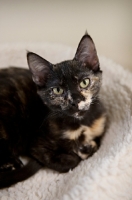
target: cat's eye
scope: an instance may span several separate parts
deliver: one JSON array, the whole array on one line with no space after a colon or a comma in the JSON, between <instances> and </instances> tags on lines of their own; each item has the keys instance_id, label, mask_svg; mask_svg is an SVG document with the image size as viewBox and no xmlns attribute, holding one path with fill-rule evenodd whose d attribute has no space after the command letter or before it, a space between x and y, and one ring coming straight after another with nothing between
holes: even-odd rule
<instances>
[{"instance_id":1,"label":"cat's eye","mask_svg":"<svg viewBox=\"0 0 132 200\"><path fill-rule=\"evenodd\" d=\"M54 94L59 95L63 94L63 89L59 87L57 87L53 88L53 90Z\"/></svg>"},{"instance_id":2,"label":"cat's eye","mask_svg":"<svg viewBox=\"0 0 132 200\"><path fill-rule=\"evenodd\" d=\"M86 88L88 86L90 82L88 78L84 79L84 80L80 82L80 87L82 88Z\"/></svg>"}]
</instances>

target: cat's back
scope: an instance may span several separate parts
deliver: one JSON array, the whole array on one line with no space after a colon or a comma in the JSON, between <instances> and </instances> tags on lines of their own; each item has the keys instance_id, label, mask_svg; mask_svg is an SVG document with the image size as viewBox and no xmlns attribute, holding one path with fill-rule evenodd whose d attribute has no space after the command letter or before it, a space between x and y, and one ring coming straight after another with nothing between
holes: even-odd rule
<instances>
[{"instance_id":1,"label":"cat's back","mask_svg":"<svg viewBox=\"0 0 132 200\"><path fill-rule=\"evenodd\" d=\"M24 104L24 98L29 95L28 91L29 93L29 90L31 95L32 91L34 93L36 93L36 88L32 80L30 72L28 69L14 67L10 67L8 68L0 69L0 103L2 99L6 101L7 100L15 99L13 100L15 100L18 95L19 99L23 101Z\"/></svg>"},{"instance_id":2,"label":"cat's back","mask_svg":"<svg viewBox=\"0 0 132 200\"><path fill-rule=\"evenodd\" d=\"M7 92L7 89L16 88L18 90L20 88L27 88L29 84L33 86L34 86L33 81L32 82L30 71L28 69L13 67L8 67L10 68L6 68L0 69L0 94L3 94L6 89Z\"/></svg>"},{"instance_id":3,"label":"cat's back","mask_svg":"<svg viewBox=\"0 0 132 200\"><path fill-rule=\"evenodd\" d=\"M19 112L24 113L30 105L32 105L33 99L35 99L37 98L36 87L32 80L30 72L28 69L19 68L13 67L8 68L0 69L0 118L6 116L12 116Z\"/></svg>"},{"instance_id":4,"label":"cat's back","mask_svg":"<svg viewBox=\"0 0 132 200\"><path fill-rule=\"evenodd\" d=\"M11 138L12 142L13 143L14 143L14 139L12 138L15 138L15 142L20 139L19 143L26 140L27 135L30 135L30 132L33 136L33 131L39 126L42 120L45 113L44 107L42 102L39 96L38 96L36 87L32 80L32 78L29 70L27 69L11 67L10 68L0 69L0 138Z\"/></svg>"}]
</instances>

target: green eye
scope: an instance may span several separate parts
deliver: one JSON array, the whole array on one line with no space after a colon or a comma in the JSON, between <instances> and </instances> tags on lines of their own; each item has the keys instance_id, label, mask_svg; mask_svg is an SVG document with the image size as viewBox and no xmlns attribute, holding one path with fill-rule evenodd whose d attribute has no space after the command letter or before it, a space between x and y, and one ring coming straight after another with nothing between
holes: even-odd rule
<instances>
[{"instance_id":1,"label":"green eye","mask_svg":"<svg viewBox=\"0 0 132 200\"><path fill-rule=\"evenodd\" d=\"M54 94L59 95L61 95L63 93L63 89L59 87L55 87L57 88L53 88L53 90Z\"/></svg>"},{"instance_id":2,"label":"green eye","mask_svg":"<svg viewBox=\"0 0 132 200\"><path fill-rule=\"evenodd\" d=\"M89 84L90 83L89 79L85 78L87 79L85 79L81 82L80 83L80 87L82 88L86 88Z\"/></svg>"}]
</instances>

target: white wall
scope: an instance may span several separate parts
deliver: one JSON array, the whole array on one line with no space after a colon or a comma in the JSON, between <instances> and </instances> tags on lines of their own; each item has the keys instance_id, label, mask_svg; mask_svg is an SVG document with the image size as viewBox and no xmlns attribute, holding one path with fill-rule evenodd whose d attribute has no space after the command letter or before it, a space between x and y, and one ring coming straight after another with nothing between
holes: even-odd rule
<instances>
[{"instance_id":1,"label":"white wall","mask_svg":"<svg viewBox=\"0 0 132 200\"><path fill-rule=\"evenodd\" d=\"M0 43L29 42L43 42L47 41L52 42L57 42L69 45L76 47L80 39L84 33L87 28L89 34L93 37L99 54L104 55L112 59L122 65L132 70L132 4L132 0L64 0L66 1L60 0L18 0L0 0Z\"/></svg>"}]
</instances>

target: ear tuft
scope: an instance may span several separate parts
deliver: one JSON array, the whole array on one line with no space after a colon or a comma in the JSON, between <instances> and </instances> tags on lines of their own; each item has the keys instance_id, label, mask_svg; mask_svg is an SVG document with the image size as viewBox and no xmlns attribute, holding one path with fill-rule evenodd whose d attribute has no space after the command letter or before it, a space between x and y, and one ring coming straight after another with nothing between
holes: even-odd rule
<instances>
[{"instance_id":1,"label":"ear tuft","mask_svg":"<svg viewBox=\"0 0 132 200\"><path fill-rule=\"evenodd\" d=\"M50 69L52 65L50 62L49 64L49 62L38 55L32 52L27 52L27 60L29 68L32 74L33 82L34 80L35 84L40 86L44 85L47 79L51 69Z\"/></svg>"},{"instance_id":2,"label":"ear tuft","mask_svg":"<svg viewBox=\"0 0 132 200\"><path fill-rule=\"evenodd\" d=\"M85 32L85 35L88 35L87 29Z\"/></svg>"},{"instance_id":3,"label":"ear tuft","mask_svg":"<svg viewBox=\"0 0 132 200\"><path fill-rule=\"evenodd\" d=\"M99 60L97 55L96 48L92 39L90 36L91 35L88 35L87 31L86 31L84 36L82 38L79 44L76 52L75 57L74 59L80 62L81 62L90 68L94 71L98 71L99 69Z\"/></svg>"}]
</instances>

